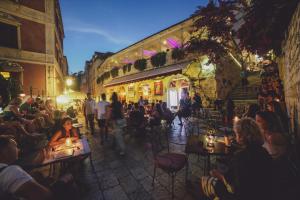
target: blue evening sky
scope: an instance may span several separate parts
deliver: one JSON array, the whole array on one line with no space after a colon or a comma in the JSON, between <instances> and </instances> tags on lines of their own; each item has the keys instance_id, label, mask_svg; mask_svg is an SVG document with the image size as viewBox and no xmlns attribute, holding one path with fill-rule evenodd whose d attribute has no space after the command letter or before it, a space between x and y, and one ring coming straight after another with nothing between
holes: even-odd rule
<instances>
[{"instance_id":1,"label":"blue evening sky","mask_svg":"<svg viewBox=\"0 0 300 200\"><path fill-rule=\"evenodd\" d=\"M85 61L90 59L95 51L105 52L110 51L115 52L150 35L176 23L187 18L196 10L197 6L206 4L208 0L60 0L65 33L64 48L64 52L68 59L70 73L79 71L84 69L84 65Z\"/></svg>"}]
</instances>

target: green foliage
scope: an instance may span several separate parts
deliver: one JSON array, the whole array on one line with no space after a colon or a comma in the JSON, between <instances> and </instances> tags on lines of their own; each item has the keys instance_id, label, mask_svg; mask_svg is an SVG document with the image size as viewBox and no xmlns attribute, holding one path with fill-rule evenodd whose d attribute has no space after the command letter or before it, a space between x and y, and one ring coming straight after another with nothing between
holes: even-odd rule
<instances>
[{"instance_id":1,"label":"green foliage","mask_svg":"<svg viewBox=\"0 0 300 200\"><path fill-rule=\"evenodd\" d=\"M156 54L151 57L151 63L154 67L158 67L163 66L166 64L166 52L160 52Z\"/></svg>"},{"instance_id":2,"label":"green foliage","mask_svg":"<svg viewBox=\"0 0 300 200\"><path fill-rule=\"evenodd\" d=\"M246 67L242 51L239 47L235 40L235 35L234 26L236 22L236 17L234 13L239 12L241 8L238 6L238 0L220 0L215 3L215 1L210 1L206 7L198 7L198 9L193 15L195 18L193 25L194 26L193 35L190 39L185 46L187 51L190 53L195 53L208 56L210 63L220 64L220 60L224 55L229 53L233 55L241 64L244 69Z\"/></svg>"},{"instance_id":3,"label":"green foliage","mask_svg":"<svg viewBox=\"0 0 300 200\"><path fill-rule=\"evenodd\" d=\"M146 69L147 65L147 60L145 59L139 59L135 61L134 66L137 70L142 71Z\"/></svg>"},{"instance_id":4,"label":"green foliage","mask_svg":"<svg viewBox=\"0 0 300 200\"><path fill-rule=\"evenodd\" d=\"M172 50L172 54L171 55L173 60L178 60L176 61L184 59L185 55L185 52L183 48L175 48Z\"/></svg>"},{"instance_id":5,"label":"green foliage","mask_svg":"<svg viewBox=\"0 0 300 200\"><path fill-rule=\"evenodd\" d=\"M285 37L285 33L287 30L292 17L297 6L300 0L252 0L250 7L246 10L246 14L244 18L245 23L242 26L238 32L238 36L241 42L241 47L251 52L260 54L262 56L267 53L272 49L276 55L280 55L282 50L281 45Z\"/></svg>"},{"instance_id":6,"label":"green foliage","mask_svg":"<svg viewBox=\"0 0 300 200\"><path fill-rule=\"evenodd\" d=\"M117 77L119 75L119 71L118 67L113 67L110 72L110 73L112 77L113 78Z\"/></svg>"}]
</instances>

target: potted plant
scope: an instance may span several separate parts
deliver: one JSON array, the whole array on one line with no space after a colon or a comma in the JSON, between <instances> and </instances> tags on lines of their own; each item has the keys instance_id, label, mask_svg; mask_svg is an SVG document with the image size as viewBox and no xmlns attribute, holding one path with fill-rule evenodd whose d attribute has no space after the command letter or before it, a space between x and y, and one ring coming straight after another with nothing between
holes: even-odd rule
<instances>
[{"instance_id":1,"label":"potted plant","mask_svg":"<svg viewBox=\"0 0 300 200\"><path fill-rule=\"evenodd\" d=\"M139 59L135 61L134 66L137 70L142 71L145 69L146 69L147 65L147 60L145 59Z\"/></svg>"},{"instance_id":2,"label":"potted plant","mask_svg":"<svg viewBox=\"0 0 300 200\"><path fill-rule=\"evenodd\" d=\"M180 48L174 48L172 51L172 52L171 56L173 60L178 60L176 61L184 59L185 55L184 49Z\"/></svg>"},{"instance_id":3,"label":"potted plant","mask_svg":"<svg viewBox=\"0 0 300 200\"><path fill-rule=\"evenodd\" d=\"M131 65L133 64L129 63L127 65L126 63L123 67L123 71L124 75L126 72L130 72L131 70Z\"/></svg>"},{"instance_id":4,"label":"potted plant","mask_svg":"<svg viewBox=\"0 0 300 200\"><path fill-rule=\"evenodd\" d=\"M163 66L166 64L166 52L160 52L156 54L151 57L151 63L154 67L158 67Z\"/></svg>"},{"instance_id":5,"label":"potted plant","mask_svg":"<svg viewBox=\"0 0 300 200\"><path fill-rule=\"evenodd\" d=\"M120 74L118 73L119 71L118 67L113 67L110 72L110 73L113 79L114 78L116 77Z\"/></svg>"}]
</instances>

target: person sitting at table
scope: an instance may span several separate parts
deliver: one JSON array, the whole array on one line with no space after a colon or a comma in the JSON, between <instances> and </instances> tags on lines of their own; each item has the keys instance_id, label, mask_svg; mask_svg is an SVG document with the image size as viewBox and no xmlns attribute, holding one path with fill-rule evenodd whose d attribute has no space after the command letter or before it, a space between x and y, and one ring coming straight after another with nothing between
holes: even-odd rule
<instances>
[{"instance_id":1,"label":"person sitting at table","mask_svg":"<svg viewBox=\"0 0 300 200\"><path fill-rule=\"evenodd\" d=\"M162 102L161 107L163 115L163 119L167 121L167 124L171 124L174 119L174 116L170 109L167 107L167 103L166 102Z\"/></svg>"},{"instance_id":2,"label":"person sitting at table","mask_svg":"<svg viewBox=\"0 0 300 200\"><path fill-rule=\"evenodd\" d=\"M25 128L28 132L33 133L38 132L38 130L42 128L42 123L43 119L42 117L38 117L34 119L30 120L26 119L24 114L18 111L21 103L21 99L19 98L15 98L13 99L12 99L8 106L4 109L4 120L7 121L18 121L23 124Z\"/></svg>"},{"instance_id":3,"label":"person sitting at table","mask_svg":"<svg viewBox=\"0 0 300 200\"><path fill-rule=\"evenodd\" d=\"M47 200L52 199L53 195L51 191L45 187L35 181L32 176L31 176L18 166L13 164L18 158L19 151L17 147L17 143L9 137L0 136L0 199L15 199L15 197L30 200L38 200L42 199Z\"/></svg>"},{"instance_id":4,"label":"person sitting at table","mask_svg":"<svg viewBox=\"0 0 300 200\"><path fill-rule=\"evenodd\" d=\"M150 123L149 121L150 126L157 126L161 125L161 121L163 117L163 113L161 107L162 106L159 103L155 104L155 105L152 112L150 116Z\"/></svg>"},{"instance_id":5,"label":"person sitting at table","mask_svg":"<svg viewBox=\"0 0 300 200\"><path fill-rule=\"evenodd\" d=\"M282 126L282 124L279 118L275 113L268 111L262 111L256 113L256 121L260 128L261 128L264 138L264 142L263 146L269 153L272 157L274 159L280 158L282 156L287 152L288 144L288 137L286 136Z\"/></svg>"},{"instance_id":6,"label":"person sitting at table","mask_svg":"<svg viewBox=\"0 0 300 200\"><path fill-rule=\"evenodd\" d=\"M145 119L143 111L141 111L141 107L143 107L144 106L139 106L139 104L137 103L134 104L134 108L129 114L128 125L131 127L135 128L139 132L143 129L145 128L146 124L146 119Z\"/></svg>"},{"instance_id":7,"label":"person sitting at table","mask_svg":"<svg viewBox=\"0 0 300 200\"><path fill-rule=\"evenodd\" d=\"M234 122L234 130L237 143L241 146L241 150L237 151L233 156L227 170L222 171L215 169L210 171L210 176L201 177L200 188L193 188L198 190L198 195L213 199L217 197L223 200L258 200L273 199L272 196L272 158L262 146L263 142L263 137L259 127L253 119L249 118L243 118ZM190 185L191 189L195 185Z\"/></svg>"},{"instance_id":8,"label":"person sitting at table","mask_svg":"<svg viewBox=\"0 0 300 200\"><path fill-rule=\"evenodd\" d=\"M53 135L48 144L50 146L54 146L65 142L66 138L70 138L76 140L80 137L79 136L76 129L72 127L72 120L70 117L66 117L62 119L62 126L60 130L59 130Z\"/></svg>"}]
</instances>

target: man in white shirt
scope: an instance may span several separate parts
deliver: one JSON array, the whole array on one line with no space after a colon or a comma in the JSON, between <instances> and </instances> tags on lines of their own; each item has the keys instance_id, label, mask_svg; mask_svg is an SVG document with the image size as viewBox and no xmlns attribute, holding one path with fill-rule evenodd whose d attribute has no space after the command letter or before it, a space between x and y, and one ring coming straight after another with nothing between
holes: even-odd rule
<instances>
[{"instance_id":1,"label":"man in white shirt","mask_svg":"<svg viewBox=\"0 0 300 200\"><path fill-rule=\"evenodd\" d=\"M97 116L98 125L100 130L101 139L101 143L102 145L104 141L104 137L105 135L105 140L107 140L108 135L107 131L108 133L106 122L107 110L107 106L111 105L106 100L106 96L104 93L100 95L102 100L98 102L96 106Z\"/></svg>"},{"instance_id":2,"label":"man in white shirt","mask_svg":"<svg viewBox=\"0 0 300 200\"><path fill-rule=\"evenodd\" d=\"M23 198L27 200L38 200L43 199L48 200L53 198L51 191L38 183L27 173L23 169L16 165L12 165L18 158L18 154L19 150L18 150L16 142L12 139L8 137L0 136L0 199L7 199L11 197Z\"/></svg>"},{"instance_id":3,"label":"man in white shirt","mask_svg":"<svg viewBox=\"0 0 300 200\"><path fill-rule=\"evenodd\" d=\"M91 93L87 93L87 98L89 98L85 101L84 110L85 108L84 114L85 112L85 116L88 120L89 126L91 130L91 133L93 136L94 132L94 121L96 109L96 104L94 100L93 99L92 100Z\"/></svg>"}]
</instances>

